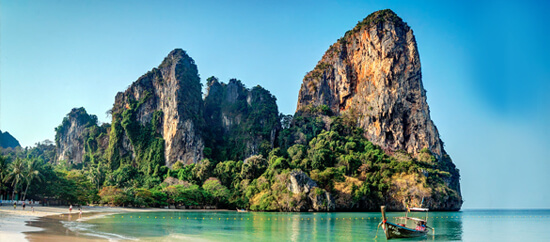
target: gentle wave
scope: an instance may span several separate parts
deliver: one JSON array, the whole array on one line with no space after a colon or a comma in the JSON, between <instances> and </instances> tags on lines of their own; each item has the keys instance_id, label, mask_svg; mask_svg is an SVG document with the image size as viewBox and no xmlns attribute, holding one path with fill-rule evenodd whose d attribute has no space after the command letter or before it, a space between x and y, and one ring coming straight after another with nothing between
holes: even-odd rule
<instances>
[{"instance_id":1,"label":"gentle wave","mask_svg":"<svg viewBox=\"0 0 550 242\"><path fill-rule=\"evenodd\" d=\"M185 234L173 233L175 234L171 234L165 237L164 240L169 241L202 241L206 242L207 241L212 241L210 240L193 236L183 235ZM159 239L162 240L164 239Z\"/></svg>"},{"instance_id":2,"label":"gentle wave","mask_svg":"<svg viewBox=\"0 0 550 242\"><path fill-rule=\"evenodd\" d=\"M96 215L83 217L76 220L77 221L81 222L88 221L93 219L97 219L106 218L107 216L111 216L119 213L101 213L103 214L98 214Z\"/></svg>"},{"instance_id":3,"label":"gentle wave","mask_svg":"<svg viewBox=\"0 0 550 242\"><path fill-rule=\"evenodd\" d=\"M138 240L137 238L125 236L113 233L103 232L95 230L96 225L87 223L82 223L79 221L61 221L64 227L78 234L105 239L110 241L127 240ZM102 216L96 216L97 218Z\"/></svg>"}]
</instances>

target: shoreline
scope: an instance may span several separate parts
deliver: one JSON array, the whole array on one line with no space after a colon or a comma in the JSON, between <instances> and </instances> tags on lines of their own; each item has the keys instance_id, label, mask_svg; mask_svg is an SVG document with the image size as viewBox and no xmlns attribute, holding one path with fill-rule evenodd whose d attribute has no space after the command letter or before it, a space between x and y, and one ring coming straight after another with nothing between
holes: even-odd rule
<instances>
[{"instance_id":1,"label":"shoreline","mask_svg":"<svg viewBox=\"0 0 550 242\"><path fill-rule=\"evenodd\" d=\"M33 226L33 223L38 223L39 219L47 217L54 217L56 216L63 217L67 215L79 217L79 211L77 207L73 207L73 211L69 215L69 210L68 206L41 206L43 205L34 206L34 213L29 205L24 211L20 205L15 209L11 206L0 206L0 241L32 241L33 239L29 238L31 234L43 232L44 228ZM92 206L82 206L83 219L91 215L95 216L98 215L134 212L158 212L163 211L192 212L205 211L203 212L220 211L231 211L233 210L215 209L176 209L154 208L134 208L114 207ZM59 237L46 239L46 241L57 241ZM82 237L82 241L90 241L90 240ZM67 239L70 237L64 237Z\"/></svg>"}]
</instances>

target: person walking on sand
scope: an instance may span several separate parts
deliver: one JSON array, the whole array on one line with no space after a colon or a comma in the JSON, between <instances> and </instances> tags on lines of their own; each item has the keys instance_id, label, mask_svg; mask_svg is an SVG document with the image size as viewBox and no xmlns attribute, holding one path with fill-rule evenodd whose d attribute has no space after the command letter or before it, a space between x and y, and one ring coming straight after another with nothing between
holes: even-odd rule
<instances>
[{"instance_id":1,"label":"person walking on sand","mask_svg":"<svg viewBox=\"0 0 550 242\"><path fill-rule=\"evenodd\" d=\"M16 204L17 204L15 200L13 204L14 208L15 210L16 208Z\"/></svg>"},{"instance_id":2,"label":"person walking on sand","mask_svg":"<svg viewBox=\"0 0 550 242\"><path fill-rule=\"evenodd\" d=\"M22 210L25 210L26 205L24 200L23 202L22 205Z\"/></svg>"},{"instance_id":3,"label":"person walking on sand","mask_svg":"<svg viewBox=\"0 0 550 242\"><path fill-rule=\"evenodd\" d=\"M82 216L82 209L80 206L79 211L79 218L83 217Z\"/></svg>"},{"instance_id":4,"label":"person walking on sand","mask_svg":"<svg viewBox=\"0 0 550 242\"><path fill-rule=\"evenodd\" d=\"M71 204L69 208L69 213L72 213L72 208L73 208Z\"/></svg>"}]
</instances>

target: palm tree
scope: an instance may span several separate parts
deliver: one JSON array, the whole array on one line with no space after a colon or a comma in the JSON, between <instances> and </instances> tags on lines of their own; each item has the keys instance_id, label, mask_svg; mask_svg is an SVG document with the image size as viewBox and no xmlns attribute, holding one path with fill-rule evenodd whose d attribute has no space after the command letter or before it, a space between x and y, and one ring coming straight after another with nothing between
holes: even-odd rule
<instances>
[{"instance_id":1,"label":"palm tree","mask_svg":"<svg viewBox=\"0 0 550 242\"><path fill-rule=\"evenodd\" d=\"M4 182L4 181L8 174L8 169L7 158L3 156L0 156L0 193L4 194L3 193L3 192L7 187Z\"/></svg>"},{"instance_id":2,"label":"palm tree","mask_svg":"<svg viewBox=\"0 0 550 242\"><path fill-rule=\"evenodd\" d=\"M15 200L15 193L19 184L25 177L25 166L23 160L20 158L16 158L16 160L10 164L11 171L7 174L9 175L5 177L4 181L6 181L6 182L10 180L12 181L13 192L12 193L12 199Z\"/></svg>"},{"instance_id":3,"label":"palm tree","mask_svg":"<svg viewBox=\"0 0 550 242\"><path fill-rule=\"evenodd\" d=\"M94 165L89 166L89 167L85 174L86 174L88 178L95 186L98 190L99 190L105 179L106 167L106 165L101 165L101 162L100 164Z\"/></svg>"},{"instance_id":4,"label":"palm tree","mask_svg":"<svg viewBox=\"0 0 550 242\"><path fill-rule=\"evenodd\" d=\"M35 159L30 159L26 164L25 181L26 179L27 185L23 196L23 200L25 200L27 192L28 189L31 183L35 178L41 181L41 177L42 175L40 172L40 162L39 162Z\"/></svg>"},{"instance_id":5,"label":"palm tree","mask_svg":"<svg viewBox=\"0 0 550 242\"><path fill-rule=\"evenodd\" d=\"M98 169L94 168L95 167L90 167L89 170L86 171L86 174L88 178L92 183L93 184L99 189L99 175Z\"/></svg>"}]
</instances>

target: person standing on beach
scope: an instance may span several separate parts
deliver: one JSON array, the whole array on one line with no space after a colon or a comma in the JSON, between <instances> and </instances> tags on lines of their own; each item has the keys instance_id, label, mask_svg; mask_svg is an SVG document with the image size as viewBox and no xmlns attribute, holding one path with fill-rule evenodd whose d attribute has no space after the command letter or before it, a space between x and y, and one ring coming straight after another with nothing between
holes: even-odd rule
<instances>
[{"instance_id":1,"label":"person standing on beach","mask_svg":"<svg viewBox=\"0 0 550 242\"><path fill-rule=\"evenodd\" d=\"M25 202L23 201L22 205L22 209L25 210L25 206L26 206Z\"/></svg>"},{"instance_id":2,"label":"person standing on beach","mask_svg":"<svg viewBox=\"0 0 550 242\"><path fill-rule=\"evenodd\" d=\"M72 211L72 207L73 208L71 204L69 208L69 213L73 212Z\"/></svg>"},{"instance_id":3,"label":"person standing on beach","mask_svg":"<svg viewBox=\"0 0 550 242\"><path fill-rule=\"evenodd\" d=\"M15 210L16 208L16 202L15 200L13 204L14 208Z\"/></svg>"},{"instance_id":4,"label":"person standing on beach","mask_svg":"<svg viewBox=\"0 0 550 242\"><path fill-rule=\"evenodd\" d=\"M79 211L79 218L83 217L82 216L82 209L80 206Z\"/></svg>"}]
</instances>

